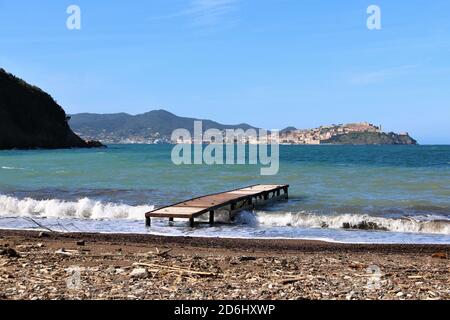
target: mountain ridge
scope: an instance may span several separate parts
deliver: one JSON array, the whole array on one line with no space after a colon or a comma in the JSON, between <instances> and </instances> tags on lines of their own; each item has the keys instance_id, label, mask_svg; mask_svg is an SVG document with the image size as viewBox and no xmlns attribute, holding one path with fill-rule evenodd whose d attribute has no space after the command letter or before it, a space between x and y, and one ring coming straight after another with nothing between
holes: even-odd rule
<instances>
[{"instance_id":1,"label":"mountain ridge","mask_svg":"<svg viewBox=\"0 0 450 320\"><path fill-rule=\"evenodd\" d=\"M172 132L176 129L187 129L192 135L194 128L194 121L202 121L203 130L214 129L224 130L229 129L259 129L246 123L234 125L222 124L216 121L196 118L181 117L163 109L158 109L135 115L124 113L115 113L109 114L87 113L75 114L71 116L70 124L74 131L86 138L99 140L105 143L172 143L171 138ZM354 124L325 126L313 129L301 130L294 127L288 127L280 131L280 142L284 144L416 144L415 140L404 134L386 133L381 132L381 128L368 123L352 123ZM364 135L367 130L379 134ZM360 132L355 134L355 130Z\"/></svg>"},{"instance_id":2,"label":"mountain ridge","mask_svg":"<svg viewBox=\"0 0 450 320\"><path fill-rule=\"evenodd\" d=\"M138 143L152 143L156 140L169 143L171 135L174 130L182 128L194 132L194 121L202 121L203 130L213 129L213 128L221 130L240 128L245 130L257 128L245 123L233 125L222 124L213 120L185 117L181 117L162 109L146 112L141 114L133 115L126 113L101 114L95 113L83 113L71 115L70 124L73 130L83 136L109 143L118 143L130 141L134 141Z\"/></svg>"}]
</instances>

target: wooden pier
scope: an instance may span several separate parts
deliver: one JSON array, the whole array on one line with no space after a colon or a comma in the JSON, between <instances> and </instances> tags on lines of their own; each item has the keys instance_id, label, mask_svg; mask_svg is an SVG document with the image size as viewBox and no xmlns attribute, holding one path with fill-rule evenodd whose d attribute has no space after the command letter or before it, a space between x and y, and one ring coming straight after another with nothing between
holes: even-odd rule
<instances>
[{"instance_id":1,"label":"wooden pier","mask_svg":"<svg viewBox=\"0 0 450 320\"><path fill-rule=\"evenodd\" d=\"M228 210L231 220L237 212L244 210L253 209L255 205L266 204L269 200L284 199L288 199L289 185L254 185L248 187L204 196L185 201L161 208L145 213L147 227L151 227L151 218L168 218L170 223L177 219L188 219L191 227L195 227L195 219L201 216L209 213L209 221L210 225L214 224L216 211L221 210Z\"/></svg>"}]
</instances>

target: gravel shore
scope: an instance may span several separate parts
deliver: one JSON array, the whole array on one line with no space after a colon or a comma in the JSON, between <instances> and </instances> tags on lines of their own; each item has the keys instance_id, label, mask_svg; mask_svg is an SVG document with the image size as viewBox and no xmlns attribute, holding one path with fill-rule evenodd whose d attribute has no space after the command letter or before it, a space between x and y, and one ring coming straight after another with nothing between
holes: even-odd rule
<instances>
[{"instance_id":1,"label":"gravel shore","mask_svg":"<svg viewBox=\"0 0 450 320\"><path fill-rule=\"evenodd\" d=\"M253 240L164 237L140 235L67 234L0 230L0 299L218 299L433 299L450 299L450 266L449 259L450 245L355 245L293 240Z\"/></svg>"}]
</instances>

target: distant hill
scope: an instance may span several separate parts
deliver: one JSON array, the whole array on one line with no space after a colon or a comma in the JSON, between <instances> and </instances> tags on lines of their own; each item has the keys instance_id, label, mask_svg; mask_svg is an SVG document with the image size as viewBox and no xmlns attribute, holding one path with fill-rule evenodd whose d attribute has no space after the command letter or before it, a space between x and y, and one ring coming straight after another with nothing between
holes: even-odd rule
<instances>
[{"instance_id":1,"label":"distant hill","mask_svg":"<svg viewBox=\"0 0 450 320\"><path fill-rule=\"evenodd\" d=\"M97 114L85 113L72 115L70 121L70 125L74 131L83 137L91 139L99 140L106 143L124 143L128 142L147 143L151 143L157 140L164 142L169 142L173 131L180 128L187 129L193 133L194 121L198 120L202 120L203 124L203 130L214 128L220 130L241 128L245 130L255 128L245 123L236 125L226 125L213 121L200 119L181 117L175 115L165 110L156 110L137 115L132 115L124 113L110 114Z\"/></svg>"},{"instance_id":2,"label":"distant hill","mask_svg":"<svg viewBox=\"0 0 450 320\"><path fill-rule=\"evenodd\" d=\"M7 73L4 69L0 69L0 149L23 149L46 148L52 149L61 148L87 148L93 146L98 146L94 143L89 143L83 140L74 133L70 128L67 122L67 117L65 111L54 100L51 96L37 87L31 85L9 73Z\"/></svg>"},{"instance_id":3,"label":"distant hill","mask_svg":"<svg viewBox=\"0 0 450 320\"><path fill-rule=\"evenodd\" d=\"M203 124L203 130L207 130L212 128L221 130L230 129L258 129L246 123L235 125L226 125L210 120L205 120L193 118L180 117L164 110L155 110L143 114L131 115L126 113L106 114L93 114L89 113L75 114L71 116L70 125L75 132L84 138L98 140L104 143L171 143L171 136L173 131L180 128L193 132L194 121L201 120ZM288 127L280 131L280 142L295 144L363 144L417 144L416 140L406 134L384 133L380 128L367 123L355 123L344 125L335 125L305 130L300 130L294 127ZM355 130L360 132L344 132L347 130Z\"/></svg>"},{"instance_id":4,"label":"distant hill","mask_svg":"<svg viewBox=\"0 0 450 320\"><path fill-rule=\"evenodd\" d=\"M417 141L412 138L407 134L402 135L394 133L364 132L355 132L352 133L337 135L321 142L323 144L330 144L365 145L416 145Z\"/></svg>"},{"instance_id":5,"label":"distant hill","mask_svg":"<svg viewBox=\"0 0 450 320\"><path fill-rule=\"evenodd\" d=\"M295 131L299 130L295 127L289 126L291 127L288 127L284 129L280 130L279 134L280 133L281 134L285 134Z\"/></svg>"}]
</instances>

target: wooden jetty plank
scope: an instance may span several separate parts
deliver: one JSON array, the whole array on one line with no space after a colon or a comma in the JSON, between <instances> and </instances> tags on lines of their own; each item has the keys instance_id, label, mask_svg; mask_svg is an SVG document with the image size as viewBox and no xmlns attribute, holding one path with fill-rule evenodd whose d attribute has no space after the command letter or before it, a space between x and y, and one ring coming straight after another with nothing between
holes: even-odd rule
<instances>
[{"instance_id":1,"label":"wooden jetty plank","mask_svg":"<svg viewBox=\"0 0 450 320\"><path fill-rule=\"evenodd\" d=\"M167 208L159 210L153 211L153 213L166 214L171 213L190 214L194 214L201 211L208 209L208 207L201 208L197 207L170 207L172 208Z\"/></svg>"},{"instance_id":2,"label":"wooden jetty plank","mask_svg":"<svg viewBox=\"0 0 450 320\"><path fill-rule=\"evenodd\" d=\"M251 195L255 193L255 191L253 190L237 190L239 191L234 191L230 192L230 194L234 194L247 195Z\"/></svg>"},{"instance_id":3,"label":"wooden jetty plank","mask_svg":"<svg viewBox=\"0 0 450 320\"><path fill-rule=\"evenodd\" d=\"M168 207L170 208L165 208L153 211L152 212L152 217L156 217L165 218L167 217L172 218L190 218L198 216L208 212L208 207Z\"/></svg>"},{"instance_id":4,"label":"wooden jetty plank","mask_svg":"<svg viewBox=\"0 0 450 320\"><path fill-rule=\"evenodd\" d=\"M278 199L281 195L288 199L288 193L289 185L256 185L247 187L204 196L181 202L151 211L146 213L146 225L151 226L151 218L168 218L172 221L176 218L180 218L189 219L190 225L194 227L194 218L209 213L210 224L214 224L214 212L219 209L229 209L231 218L233 212L253 205L253 199L258 199L269 200L269 198ZM283 196L281 193L283 190Z\"/></svg>"}]
</instances>

